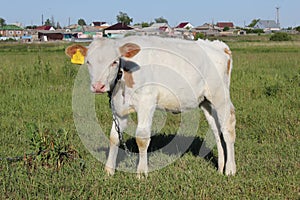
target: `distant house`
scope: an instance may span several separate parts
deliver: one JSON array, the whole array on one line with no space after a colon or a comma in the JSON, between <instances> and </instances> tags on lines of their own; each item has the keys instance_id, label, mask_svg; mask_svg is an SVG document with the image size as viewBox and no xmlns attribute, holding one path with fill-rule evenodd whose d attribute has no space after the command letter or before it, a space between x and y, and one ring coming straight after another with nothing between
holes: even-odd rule
<instances>
[{"instance_id":1,"label":"distant house","mask_svg":"<svg viewBox=\"0 0 300 200\"><path fill-rule=\"evenodd\" d=\"M73 40L82 42L85 41L91 41L96 38L100 38L103 37L103 33L101 29L97 26L93 26L83 25L83 26L76 24L74 24L67 27L65 27L64 38L64 40L69 40L73 41ZM94 25L96 25L95 23Z\"/></svg>"},{"instance_id":2,"label":"distant house","mask_svg":"<svg viewBox=\"0 0 300 200\"><path fill-rule=\"evenodd\" d=\"M219 35L219 33L221 30L221 28L212 24L208 23L206 23L200 26L198 26L193 29L195 32L202 33L207 36L214 36Z\"/></svg>"},{"instance_id":3,"label":"distant house","mask_svg":"<svg viewBox=\"0 0 300 200\"><path fill-rule=\"evenodd\" d=\"M144 29L140 30L146 34L151 35L158 35L171 34L173 30L172 29L167 23L156 23L152 24L150 27L142 28Z\"/></svg>"},{"instance_id":4,"label":"distant house","mask_svg":"<svg viewBox=\"0 0 300 200\"><path fill-rule=\"evenodd\" d=\"M238 30L237 33L237 35L247 35L247 31L243 30Z\"/></svg>"},{"instance_id":5,"label":"distant house","mask_svg":"<svg viewBox=\"0 0 300 200\"><path fill-rule=\"evenodd\" d=\"M78 28L80 26L77 24L72 24L70 25L65 27L66 31L69 32L74 30Z\"/></svg>"},{"instance_id":6,"label":"distant house","mask_svg":"<svg viewBox=\"0 0 300 200\"><path fill-rule=\"evenodd\" d=\"M45 25L44 26L40 26L36 27L35 31L36 30L40 31L39 30L49 31L53 31L56 29L54 27Z\"/></svg>"},{"instance_id":7,"label":"distant house","mask_svg":"<svg viewBox=\"0 0 300 200\"><path fill-rule=\"evenodd\" d=\"M91 26L96 27L99 29L104 29L109 27L110 25L108 23L104 22L93 22L92 21Z\"/></svg>"},{"instance_id":8,"label":"distant house","mask_svg":"<svg viewBox=\"0 0 300 200\"><path fill-rule=\"evenodd\" d=\"M179 29L191 29L195 27L191 24L192 23L187 22L183 22L181 23L174 28Z\"/></svg>"},{"instance_id":9,"label":"distant house","mask_svg":"<svg viewBox=\"0 0 300 200\"><path fill-rule=\"evenodd\" d=\"M106 22L93 22L92 21L91 26L103 26L101 25L106 24Z\"/></svg>"},{"instance_id":10,"label":"distant house","mask_svg":"<svg viewBox=\"0 0 300 200\"><path fill-rule=\"evenodd\" d=\"M42 31L38 31L38 37L40 41L49 41L58 40L62 40L64 37L63 33L60 31L54 31L40 30Z\"/></svg>"},{"instance_id":11,"label":"distant house","mask_svg":"<svg viewBox=\"0 0 300 200\"><path fill-rule=\"evenodd\" d=\"M235 27L233 23L231 22L219 22L215 25L222 29L225 29L223 28L227 27L231 29L233 29Z\"/></svg>"},{"instance_id":12,"label":"distant house","mask_svg":"<svg viewBox=\"0 0 300 200\"><path fill-rule=\"evenodd\" d=\"M46 25L42 25L44 26L39 26L34 29L37 35L37 39L41 41L58 40L62 40L63 38L63 36L62 31L56 31L54 27Z\"/></svg>"},{"instance_id":13,"label":"distant house","mask_svg":"<svg viewBox=\"0 0 300 200\"><path fill-rule=\"evenodd\" d=\"M259 20L254 27L254 29L263 29L265 33L266 32L278 31L280 30L280 26L274 21L276 20Z\"/></svg>"},{"instance_id":14,"label":"distant house","mask_svg":"<svg viewBox=\"0 0 300 200\"><path fill-rule=\"evenodd\" d=\"M127 24L121 23L117 23L109 27L104 29L104 36L110 37L111 38L115 38L122 37L127 33L134 30L132 27L125 25Z\"/></svg>"},{"instance_id":15,"label":"distant house","mask_svg":"<svg viewBox=\"0 0 300 200\"><path fill-rule=\"evenodd\" d=\"M6 25L1 27L0 28L0 35L3 37L20 37L24 35L24 29L18 26L14 25Z\"/></svg>"}]
</instances>

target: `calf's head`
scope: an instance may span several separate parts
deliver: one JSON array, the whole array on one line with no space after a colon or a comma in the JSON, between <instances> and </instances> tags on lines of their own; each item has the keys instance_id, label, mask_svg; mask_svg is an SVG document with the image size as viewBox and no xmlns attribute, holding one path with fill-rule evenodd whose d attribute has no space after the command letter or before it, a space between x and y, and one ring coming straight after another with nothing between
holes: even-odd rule
<instances>
[{"instance_id":1,"label":"calf's head","mask_svg":"<svg viewBox=\"0 0 300 200\"><path fill-rule=\"evenodd\" d=\"M103 93L107 92L111 90L118 73L120 67L123 67L120 62L121 59L125 61L135 56L140 51L140 47L136 44L132 43L128 43L121 45L118 44L117 41L109 39L105 39L101 40L96 40L92 42L88 48L84 47L80 45L75 45L71 46L66 49L66 53L69 57L74 58L74 56L78 56L79 52L85 59L84 63L88 66L91 82L91 91L95 93Z\"/></svg>"}]
</instances>

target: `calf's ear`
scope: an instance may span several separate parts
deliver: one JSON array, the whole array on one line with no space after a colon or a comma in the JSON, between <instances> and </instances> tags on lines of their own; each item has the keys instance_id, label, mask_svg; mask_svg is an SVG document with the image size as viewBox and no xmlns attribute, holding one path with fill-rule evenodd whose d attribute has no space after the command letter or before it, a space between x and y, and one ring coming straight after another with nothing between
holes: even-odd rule
<instances>
[{"instance_id":1,"label":"calf's ear","mask_svg":"<svg viewBox=\"0 0 300 200\"><path fill-rule=\"evenodd\" d=\"M71 58L71 62L74 64L78 64L80 65L84 64L85 57L87 53L88 49L87 48L80 45L75 45L68 47L65 51L66 55L70 57Z\"/></svg>"},{"instance_id":2,"label":"calf's ear","mask_svg":"<svg viewBox=\"0 0 300 200\"><path fill-rule=\"evenodd\" d=\"M127 43L123 45L124 46L119 47L119 50L122 56L129 58L131 58L138 54L140 51L141 50L139 45L132 43Z\"/></svg>"},{"instance_id":3,"label":"calf's ear","mask_svg":"<svg viewBox=\"0 0 300 200\"><path fill-rule=\"evenodd\" d=\"M71 58L79 51L84 57L88 54L87 53L88 49L86 47L79 45L74 45L67 47L65 51L65 54Z\"/></svg>"}]
</instances>

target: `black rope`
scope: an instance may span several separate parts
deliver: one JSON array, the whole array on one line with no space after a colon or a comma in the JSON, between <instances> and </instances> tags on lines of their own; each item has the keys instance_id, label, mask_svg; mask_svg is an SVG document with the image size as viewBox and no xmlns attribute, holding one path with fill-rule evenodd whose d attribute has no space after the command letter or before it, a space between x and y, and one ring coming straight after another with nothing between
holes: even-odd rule
<instances>
[{"instance_id":1,"label":"black rope","mask_svg":"<svg viewBox=\"0 0 300 200\"><path fill-rule=\"evenodd\" d=\"M46 151L45 149L44 151L40 151L37 153L32 153L24 154L23 156L9 157L4 158L0 158L0 161L17 162L25 161L23 160L26 159L28 157L32 157L37 156Z\"/></svg>"}]
</instances>

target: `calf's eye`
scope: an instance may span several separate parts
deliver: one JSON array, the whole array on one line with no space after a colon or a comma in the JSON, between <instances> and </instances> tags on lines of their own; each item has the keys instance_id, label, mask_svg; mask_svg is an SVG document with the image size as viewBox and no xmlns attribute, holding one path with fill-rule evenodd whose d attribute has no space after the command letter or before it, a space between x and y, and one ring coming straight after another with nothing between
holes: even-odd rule
<instances>
[{"instance_id":1,"label":"calf's eye","mask_svg":"<svg viewBox=\"0 0 300 200\"><path fill-rule=\"evenodd\" d=\"M113 67L118 65L118 63L119 62L115 61L110 65Z\"/></svg>"}]
</instances>

